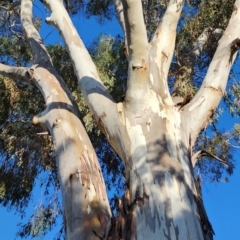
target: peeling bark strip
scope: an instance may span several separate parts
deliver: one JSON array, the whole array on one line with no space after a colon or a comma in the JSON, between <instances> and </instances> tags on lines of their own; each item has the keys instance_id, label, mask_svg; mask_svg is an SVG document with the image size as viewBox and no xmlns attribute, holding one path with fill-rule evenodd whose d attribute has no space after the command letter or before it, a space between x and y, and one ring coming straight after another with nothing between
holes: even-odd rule
<instances>
[{"instance_id":1,"label":"peeling bark strip","mask_svg":"<svg viewBox=\"0 0 240 240\"><path fill-rule=\"evenodd\" d=\"M101 170L99 167L97 158L95 153L90 153L87 151L83 150L82 153L80 157L81 165L81 169L76 173L80 175L82 185L88 187L86 188L90 189L90 184L93 184L95 190L97 194L98 199L106 200L107 198L105 189L104 189L100 183L104 184L103 178L102 177Z\"/></svg>"}]
</instances>

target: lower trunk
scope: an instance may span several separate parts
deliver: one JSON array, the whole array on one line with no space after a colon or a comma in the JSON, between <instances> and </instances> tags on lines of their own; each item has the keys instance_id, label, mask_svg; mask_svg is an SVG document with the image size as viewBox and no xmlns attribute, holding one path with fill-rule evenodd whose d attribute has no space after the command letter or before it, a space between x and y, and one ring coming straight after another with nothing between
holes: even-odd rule
<instances>
[{"instance_id":1,"label":"lower trunk","mask_svg":"<svg viewBox=\"0 0 240 240\"><path fill-rule=\"evenodd\" d=\"M213 231L209 222L202 203L201 194L197 192L194 179L192 166L190 157L189 144L186 134L181 132L181 125L180 112L172 107L159 105L161 110L154 109L154 103L150 107L143 110L141 114L135 114L134 109L129 109L125 105L125 122L126 128L129 138L126 142L125 147L128 148L131 156L126 161L126 180L127 182L125 196L119 203L119 212L117 216L116 223L112 232L112 239L139 240L152 239L171 240L176 239L183 240L201 240L212 239Z\"/></svg>"}]
</instances>

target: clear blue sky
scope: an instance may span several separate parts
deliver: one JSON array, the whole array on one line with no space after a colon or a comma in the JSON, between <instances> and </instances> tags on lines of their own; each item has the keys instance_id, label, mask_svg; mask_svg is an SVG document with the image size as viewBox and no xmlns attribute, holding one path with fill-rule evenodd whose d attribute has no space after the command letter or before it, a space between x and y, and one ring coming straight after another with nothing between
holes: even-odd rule
<instances>
[{"instance_id":1,"label":"clear blue sky","mask_svg":"<svg viewBox=\"0 0 240 240\"><path fill-rule=\"evenodd\" d=\"M236 157L236 168L233 176L229 178L230 182L228 183L215 183L203 182L202 190L206 209L210 220L216 234L214 240L240 240L240 162L239 157L239 153ZM119 26L114 22L109 22L102 26L98 25L95 20L86 20L79 16L74 18L74 22L84 42L88 45L98 34L103 33L114 36L119 33L121 33ZM14 211L8 211L4 208L0 206L0 240L13 240L18 229L17 224L22 221L19 216L14 214ZM34 210L34 204L37 204L42 198L41 190L38 186L34 191L35 198L34 200L27 210L26 216L30 216ZM231 119L227 116L222 119L222 124L226 129L230 129L234 123L239 123L239 119ZM57 32L55 31L49 35L46 40L48 43L61 42ZM49 33L53 28L46 27L45 22L41 31L41 35L44 40ZM41 15L45 12L41 5L37 4L41 8L34 11L39 15ZM55 233L51 233L45 237L40 239L52 240Z\"/></svg>"}]
</instances>

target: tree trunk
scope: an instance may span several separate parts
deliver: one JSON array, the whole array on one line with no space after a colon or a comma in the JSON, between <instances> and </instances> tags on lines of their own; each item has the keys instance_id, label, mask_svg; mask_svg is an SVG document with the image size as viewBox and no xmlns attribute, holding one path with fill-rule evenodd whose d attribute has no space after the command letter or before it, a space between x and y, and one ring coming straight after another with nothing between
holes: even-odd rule
<instances>
[{"instance_id":1,"label":"tree trunk","mask_svg":"<svg viewBox=\"0 0 240 240\"><path fill-rule=\"evenodd\" d=\"M41 91L46 103L46 109L32 120L34 124L46 128L51 134L56 150L56 157L63 200L66 239L75 240L84 239L141 240L150 239L173 240L209 240L213 239L213 231L204 209L200 192L193 175L192 156L192 147L202 129L207 126L208 120L224 94L228 75L240 44L239 33L234 29L239 25L240 13L240 0L236 1L235 7L226 32L221 39L202 85L195 97L180 108L175 105L168 86L168 73L174 51L177 24L184 4L184 0L170 0L165 14L162 19L152 40L148 42L142 11L141 0L114 0L124 32L129 67L125 101L121 103L116 103L103 85L93 62L71 21L61 1L51 0L42 1L51 9L51 15L46 21L58 28L66 44L74 66L76 75L85 100L109 142L121 158L125 166L126 187L124 197L119 200L119 210L113 222L100 167L96 155L86 132L81 123L77 107L62 79L53 68L51 60L32 22L32 0L21 0L21 22L34 54L34 64L30 69L13 67L0 64L0 73L13 78L26 79L33 83Z\"/></svg>"},{"instance_id":2,"label":"tree trunk","mask_svg":"<svg viewBox=\"0 0 240 240\"><path fill-rule=\"evenodd\" d=\"M128 162L126 169L126 176L127 186L125 196L122 202L120 203L121 213L118 217L116 229L113 239L195 239L193 240L212 239L212 228L207 218L200 197L200 193L196 192L189 149L189 140L186 135L181 129L181 117L179 112L176 108L162 104L157 98L153 91L151 99L143 101L145 107L141 110L132 108L126 103L120 112L128 134L128 139L125 139L125 148L130 154L126 162Z\"/></svg>"}]
</instances>

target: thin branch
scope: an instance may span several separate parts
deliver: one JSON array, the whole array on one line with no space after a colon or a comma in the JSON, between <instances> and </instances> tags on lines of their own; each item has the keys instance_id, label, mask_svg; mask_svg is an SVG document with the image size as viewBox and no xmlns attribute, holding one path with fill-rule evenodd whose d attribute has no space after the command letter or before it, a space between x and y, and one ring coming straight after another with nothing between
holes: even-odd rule
<instances>
[{"instance_id":1,"label":"thin branch","mask_svg":"<svg viewBox=\"0 0 240 240\"><path fill-rule=\"evenodd\" d=\"M203 156L207 156L211 157L227 167L229 167L229 165L224 161L215 155L205 150L199 150L199 151L192 155L191 160L193 167L195 166L197 162L199 157Z\"/></svg>"},{"instance_id":2,"label":"thin branch","mask_svg":"<svg viewBox=\"0 0 240 240\"><path fill-rule=\"evenodd\" d=\"M223 35L219 41L219 44L209 67L207 73L205 77L202 85L200 89L194 97L182 110L182 123L187 118L190 124L187 126L183 126L184 131L191 135L194 143L195 142L199 132L207 126L208 122L225 93L226 86L230 71L234 61L236 57L236 54L240 46L240 4L240 0L236 0L233 12L228 25Z\"/></svg>"},{"instance_id":3,"label":"thin branch","mask_svg":"<svg viewBox=\"0 0 240 240\"><path fill-rule=\"evenodd\" d=\"M11 11L16 7L20 5L21 1L18 1L14 2L7 7L0 5L0 9L10 12L8 11Z\"/></svg>"},{"instance_id":4,"label":"thin branch","mask_svg":"<svg viewBox=\"0 0 240 240\"><path fill-rule=\"evenodd\" d=\"M150 51L150 56L152 56L150 59L151 72L153 75L152 81L153 89L164 99L168 99L169 104L172 103L167 80L168 73L172 59L174 50L175 49L176 33L177 26L180 16L184 4L184 0L170 0L165 13L155 33L151 42Z\"/></svg>"},{"instance_id":5,"label":"thin branch","mask_svg":"<svg viewBox=\"0 0 240 240\"><path fill-rule=\"evenodd\" d=\"M230 140L231 139L227 140L224 140L227 144L234 148L240 149L240 146L238 146L234 145L229 142Z\"/></svg>"}]
</instances>

